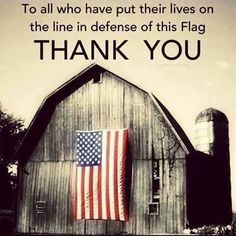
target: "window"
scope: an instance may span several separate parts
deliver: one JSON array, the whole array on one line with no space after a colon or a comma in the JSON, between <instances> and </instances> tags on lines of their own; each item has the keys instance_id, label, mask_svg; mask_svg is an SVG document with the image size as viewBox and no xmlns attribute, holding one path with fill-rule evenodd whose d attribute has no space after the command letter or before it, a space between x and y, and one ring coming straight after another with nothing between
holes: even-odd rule
<instances>
[{"instance_id":1,"label":"window","mask_svg":"<svg viewBox=\"0 0 236 236\"><path fill-rule=\"evenodd\" d=\"M159 165L159 160L155 159L154 153L154 149L152 152L153 153L152 160L152 196L151 203L149 203L149 214L152 215L159 215L160 199L160 182Z\"/></svg>"},{"instance_id":2,"label":"window","mask_svg":"<svg viewBox=\"0 0 236 236\"><path fill-rule=\"evenodd\" d=\"M149 203L149 215L159 215L159 202L152 202L154 203Z\"/></svg>"},{"instance_id":3,"label":"window","mask_svg":"<svg viewBox=\"0 0 236 236\"><path fill-rule=\"evenodd\" d=\"M153 164L152 169L152 179L153 185L152 187L153 197L152 201L154 202L158 202L159 201L160 193L160 186L159 169L159 164L158 160L155 160L151 163Z\"/></svg>"}]
</instances>

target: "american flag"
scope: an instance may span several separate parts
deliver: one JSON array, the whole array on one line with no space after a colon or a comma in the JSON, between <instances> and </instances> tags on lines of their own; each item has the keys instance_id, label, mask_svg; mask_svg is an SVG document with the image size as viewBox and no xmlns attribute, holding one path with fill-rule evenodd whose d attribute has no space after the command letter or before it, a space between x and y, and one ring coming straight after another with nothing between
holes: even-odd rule
<instances>
[{"instance_id":1,"label":"american flag","mask_svg":"<svg viewBox=\"0 0 236 236\"><path fill-rule=\"evenodd\" d=\"M128 157L127 153L128 133L128 129L123 129L119 130L86 131L77 131L77 159L76 190L75 219L94 219L117 220L124 221L128 220L128 212L127 189L128 189L126 176L128 169Z\"/></svg>"}]
</instances>

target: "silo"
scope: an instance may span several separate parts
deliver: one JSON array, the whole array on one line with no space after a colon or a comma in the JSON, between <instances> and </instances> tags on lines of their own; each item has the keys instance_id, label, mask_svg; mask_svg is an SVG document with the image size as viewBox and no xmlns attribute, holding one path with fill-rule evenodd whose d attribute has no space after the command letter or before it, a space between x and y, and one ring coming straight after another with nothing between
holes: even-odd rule
<instances>
[{"instance_id":1,"label":"silo","mask_svg":"<svg viewBox=\"0 0 236 236\"><path fill-rule=\"evenodd\" d=\"M213 207L214 214L213 214L215 218L213 222L219 224L227 224L231 223L232 216L231 197L230 169L229 148L228 120L225 114L217 110L212 108L208 108L199 114L196 119L195 133L196 141L196 150L205 153L205 158L210 158L212 159L208 172L209 180L207 180L209 188L209 195L213 198L211 203Z\"/></svg>"},{"instance_id":2,"label":"silo","mask_svg":"<svg viewBox=\"0 0 236 236\"><path fill-rule=\"evenodd\" d=\"M228 120L224 113L212 108L208 108L199 114L196 119L195 131L196 143L196 149L205 153L213 156L219 158L223 158L224 160L229 159L229 147L228 124Z\"/></svg>"}]
</instances>

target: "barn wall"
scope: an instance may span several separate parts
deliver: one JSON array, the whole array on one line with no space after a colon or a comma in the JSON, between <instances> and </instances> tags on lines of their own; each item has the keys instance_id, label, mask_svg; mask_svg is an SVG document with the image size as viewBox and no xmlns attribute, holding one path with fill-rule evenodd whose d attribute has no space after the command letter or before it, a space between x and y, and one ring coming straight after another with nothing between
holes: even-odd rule
<instances>
[{"instance_id":1,"label":"barn wall","mask_svg":"<svg viewBox=\"0 0 236 236\"><path fill-rule=\"evenodd\" d=\"M169 232L174 233L181 232L185 226L186 211L185 180L185 153L161 115L152 102L148 94L109 73L105 72L102 76L102 83L95 83L89 82L58 104L48 125L25 168L30 175L22 174L20 178L20 192L18 202L17 232L21 232L91 234L114 234L121 233L144 234ZM73 191L72 186L75 170L76 152L75 148L76 130L115 129L129 127L130 146L132 159L132 170L130 214L129 222L125 223L112 221L92 220L72 220L72 213ZM154 150L154 157L159 159L161 188L160 199L160 215L148 215L148 204L152 198L152 178L151 174L152 164L152 150ZM45 214L37 214L35 210L35 204L37 200L46 201L47 206Z\"/></svg>"}]
</instances>

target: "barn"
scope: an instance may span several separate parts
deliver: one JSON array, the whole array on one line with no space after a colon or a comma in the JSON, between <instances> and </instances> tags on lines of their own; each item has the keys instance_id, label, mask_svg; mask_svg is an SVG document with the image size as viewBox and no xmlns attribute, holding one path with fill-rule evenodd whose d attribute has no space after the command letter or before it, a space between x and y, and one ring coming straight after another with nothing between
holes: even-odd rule
<instances>
[{"instance_id":1,"label":"barn","mask_svg":"<svg viewBox=\"0 0 236 236\"><path fill-rule=\"evenodd\" d=\"M18 195L16 211L16 232L25 234L40 233L51 235L55 234L76 235L103 235L120 234L145 235L167 233L182 233L189 223L197 222L193 216L198 216L206 210L205 206L199 214L195 208L195 199L198 203L205 202L204 198L197 199L198 193L193 186L188 192L187 187L200 177L195 173L191 176L192 170L197 162L200 167L203 161L196 161L196 152L183 130L163 104L152 94L114 74L97 64L93 64L51 93L44 101L30 124L28 131L16 155L19 161L18 176ZM74 179L78 170L76 145L77 137L76 131L80 130L88 132L98 130L117 130L128 128L128 144L129 168L126 177L127 184L128 218L124 220L86 218L77 220L73 215L73 208L75 197ZM208 173L209 169L206 164L202 171ZM194 200L188 200L191 194L195 196ZM187 179L192 177L192 182L188 183ZM201 197L207 189L203 190Z\"/></svg>"}]
</instances>

